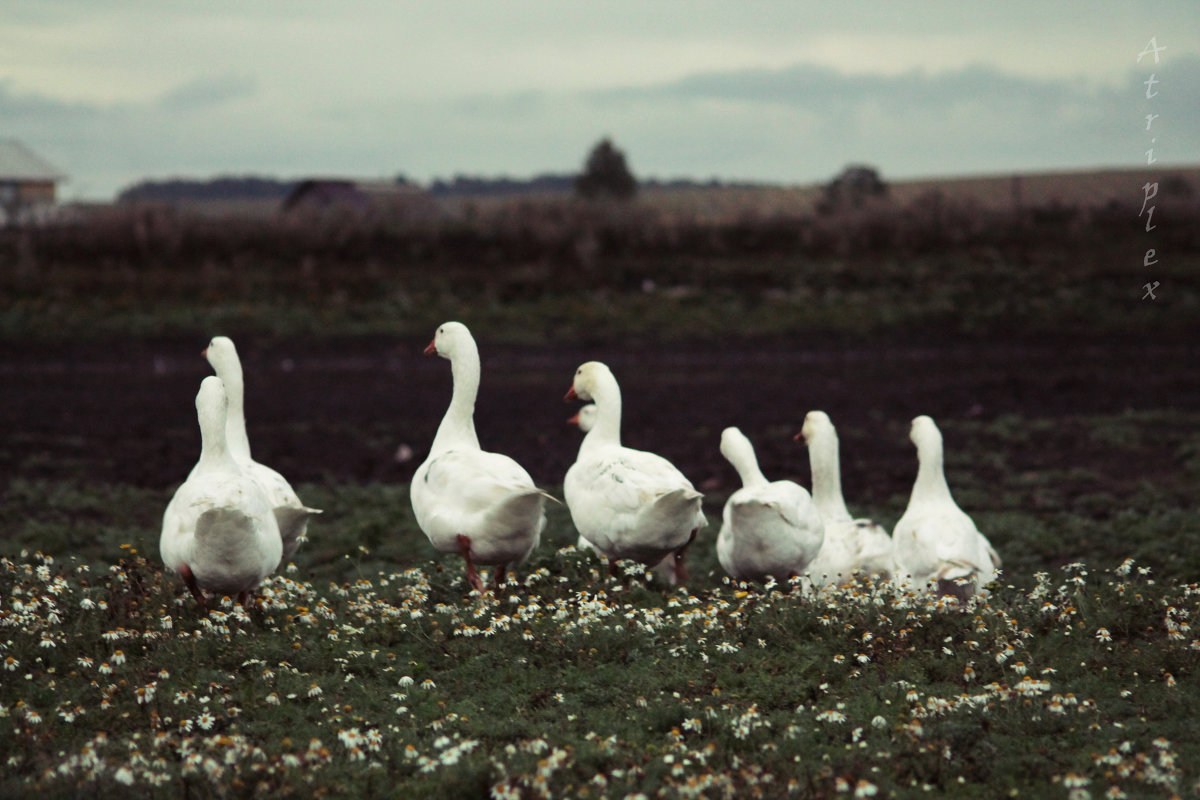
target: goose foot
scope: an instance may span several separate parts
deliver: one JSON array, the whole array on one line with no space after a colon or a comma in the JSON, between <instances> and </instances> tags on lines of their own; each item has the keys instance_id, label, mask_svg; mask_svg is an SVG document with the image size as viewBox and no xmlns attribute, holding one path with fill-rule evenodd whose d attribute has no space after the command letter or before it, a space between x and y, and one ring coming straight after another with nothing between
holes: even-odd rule
<instances>
[{"instance_id":1,"label":"goose foot","mask_svg":"<svg viewBox=\"0 0 1200 800\"><path fill-rule=\"evenodd\" d=\"M470 550L471 542L469 537L460 534L456 536L456 542L466 562L467 571L466 576L468 583L472 589L482 592L484 588L483 584L475 567L470 554Z\"/></svg>"},{"instance_id":2,"label":"goose foot","mask_svg":"<svg viewBox=\"0 0 1200 800\"><path fill-rule=\"evenodd\" d=\"M684 562L685 561L686 551L695 539L698 532L698 527L691 532L687 542L674 552L674 563L675 585L684 585L690 577Z\"/></svg>"},{"instance_id":3,"label":"goose foot","mask_svg":"<svg viewBox=\"0 0 1200 800\"><path fill-rule=\"evenodd\" d=\"M201 609L207 611L206 601L203 593L200 589L192 571L185 563L178 568L178 572L184 581L185 584L196 600Z\"/></svg>"}]
</instances>

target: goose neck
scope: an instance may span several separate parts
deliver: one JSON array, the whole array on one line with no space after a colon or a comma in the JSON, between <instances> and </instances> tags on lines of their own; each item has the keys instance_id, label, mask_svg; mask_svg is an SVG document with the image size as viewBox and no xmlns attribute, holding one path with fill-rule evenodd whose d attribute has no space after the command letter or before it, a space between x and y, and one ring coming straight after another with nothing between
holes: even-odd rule
<instances>
[{"instance_id":1,"label":"goose neck","mask_svg":"<svg viewBox=\"0 0 1200 800\"><path fill-rule=\"evenodd\" d=\"M204 472L236 470L236 463L228 445L226 430L226 421L218 414L205 414L200 418L201 440L201 454L197 466L197 472Z\"/></svg>"},{"instance_id":2,"label":"goose neck","mask_svg":"<svg viewBox=\"0 0 1200 800\"><path fill-rule=\"evenodd\" d=\"M924 502L934 502L953 501L944 473L943 454L940 448L929 447L918 451L919 465L913 493L914 499Z\"/></svg>"},{"instance_id":3,"label":"goose neck","mask_svg":"<svg viewBox=\"0 0 1200 800\"><path fill-rule=\"evenodd\" d=\"M622 414L622 401L619 387L614 383L606 383L594 387L591 398L596 408L596 415L593 427L584 438L583 446L620 444L620 430Z\"/></svg>"},{"instance_id":4,"label":"goose neck","mask_svg":"<svg viewBox=\"0 0 1200 800\"><path fill-rule=\"evenodd\" d=\"M221 376L226 388L228 403L225 426L226 436L226 446L236 459L248 462L251 456L244 412L244 388L243 373L240 363L228 366L228 378Z\"/></svg>"},{"instance_id":5,"label":"goose neck","mask_svg":"<svg viewBox=\"0 0 1200 800\"><path fill-rule=\"evenodd\" d=\"M740 448L735 454L731 462L738 474L745 488L752 488L766 486L769 482L761 470L754 452L747 443L746 448Z\"/></svg>"},{"instance_id":6,"label":"goose neck","mask_svg":"<svg viewBox=\"0 0 1200 800\"><path fill-rule=\"evenodd\" d=\"M840 480L840 462L837 441L823 438L810 444L810 465L812 476L812 494L814 503L824 518L832 519L849 519L850 515L844 501Z\"/></svg>"},{"instance_id":7,"label":"goose neck","mask_svg":"<svg viewBox=\"0 0 1200 800\"><path fill-rule=\"evenodd\" d=\"M468 444L478 446L473 417L480 381L481 365L477 350L473 347L464 347L450 359L453 386L450 404L439 428L433 444L433 449L438 450L457 444Z\"/></svg>"}]
</instances>

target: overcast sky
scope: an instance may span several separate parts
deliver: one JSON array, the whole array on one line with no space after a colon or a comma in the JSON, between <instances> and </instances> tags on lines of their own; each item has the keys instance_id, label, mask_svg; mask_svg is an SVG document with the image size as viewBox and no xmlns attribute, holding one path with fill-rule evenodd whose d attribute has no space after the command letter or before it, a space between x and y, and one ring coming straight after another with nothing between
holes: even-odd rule
<instances>
[{"instance_id":1,"label":"overcast sky","mask_svg":"<svg viewBox=\"0 0 1200 800\"><path fill-rule=\"evenodd\" d=\"M230 3L4 0L0 23L0 137L19 138L69 175L65 197L103 199L142 179L228 175L447 178L457 174L521 177L578 170L589 148L605 134L624 150L637 176L805 183L827 180L849 162L873 164L886 179L1142 165L1152 137L1160 164L1200 164L1200 3L1189 0L1008 0L1004 2L872 2L619 0L464 0L441 2L298 0ZM1164 51L1136 60L1153 36ZM1154 74L1157 97L1147 101L1144 82ZM1145 114L1159 114L1147 133Z\"/></svg>"}]
</instances>

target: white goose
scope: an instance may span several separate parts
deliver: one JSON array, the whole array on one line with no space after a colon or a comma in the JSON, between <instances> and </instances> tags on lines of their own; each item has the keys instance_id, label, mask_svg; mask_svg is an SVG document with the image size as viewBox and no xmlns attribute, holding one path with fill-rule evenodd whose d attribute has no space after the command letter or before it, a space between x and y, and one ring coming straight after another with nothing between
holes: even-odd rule
<instances>
[{"instance_id":1,"label":"white goose","mask_svg":"<svg viewBox=\"0 0 1200 800\"><path fill-rule=\"evenodd\" d=\"M196 407L202 442L199 461L185 482L178 488L164 512L159 551L166 566L179 574L200 605L205 606L204 590L224 594L235 594L244 606L252 592L280 563L282 545L277 522L269 501L259 484L240 469L227 446L226 435L227 394L220 377L210 376L203 380L196 398Z\"/></svg>"},{"instance_id":2,"label":"white goose","mask_svg":"<svg viewBox=\"0 0 1200 800\"><path fill-rule=\"evenodd\" d=\"M568 424L576 426L586 434L594 427L597 412L595 403L590 403L581 407L576 414L567 420ZM678 577L676 574L674 554L664 558L653 567L655 574L671 585L676 585ZM591 542L581 534L576 545L577 550L588 549L599 552Z\"/></svg>"},{"instance_id":3,"label":"white goose","mask_svg":"<svg viewBox=\"0 0 1200 800\"><path fill-rule=\"evenodd\" d=\"M718 560L729 575L738 580L763 580L770 576L782 581L803 574L821 550L825 534L824 525L808 492L796 483L786 480L768 481L760 469L751 442L737 427L728 427L721 434L720 451L738 473L744 485L728 497L723 512L723 522L717 540Z\"/></svg>"},{"instance_id":4,"label":"white goose","mask_svg":"<svg viewBox=\"0 0 1200 800\"><path fill-rule=\"evenodd\" d=\"M242 469L260 484L275 512L282 540L281 566L291 560L305 536L310 517L323 511L304 505L287 480L276 471L252 459L248 438L244 409L244 388L243 371L235 345L228 337L215 336L202 353L225 384L229 400L226 427L227 445L234 459Z\"/></svg>"},{"instance_id":5,"label":"white goose","mask_svg":"<svg viewBox=\"0 0 1200 800\"><path fill-rule=\"evenodd\" d=\"M481 450L472 419L480 380L481 365L476 343L464 324L449 321L438 328L425 353L450 359L453 385L452 398L432 444L428 457L413 475L410 498L418 524L438 551L462 553L466 561L468 582L476 590L484 588L474 564L496 565L492 585L500 587L506 568L522 563L537 545L546 524L544 501L551 496L536 487L527 471L509 456Z\"/></svg>"},{"instance_id":6,"label":"white goose","mask_svg":"<svg viewBox=\"0 0 1200 800\"><path fill-rule=\"evenodd\" d=\"M929 416L918 416L911 423L910 438L917 449L919 468L907 509L894 528L893 539L898 584L910 578L914 589L925 591L936 587L938 594L955 596L962 600L976 593L996 577L1001 560L985 536L979 532L974 522L954 502L944 475L942 435Z\"/></svg>"},{"instance_id":7,"label":"white goose","mask_svg":"<svg viewBox=\"0 0 1200 800\"><path fill-rule=\"evenodd\" d=\"M579 366L565 400L593 401L597 407L594 426L585 436L574 464L568 469L564 481L565 498L576 529L608 559L613 569L617 559L632 559L651 566L673 555L676 582L684 582L687 575L683 562L685 550L706 521L702 511L702 496L674 465L656 454L625 447L620 443L621 397L619 385L606 364L593 361Z\"/></svg>"},{"instance_id":8,"label":"white goose","mask_svg":"<svg viewBox=\"0 0 1200 800\"><path fill-rule=\"evenodd\" d=\"M840 482L839 443L836 430L827 414L822 411L810 411L806 416L801 431L795 438L803 438L809 450L813 500L825 524L825 544L809 570L810 580L818 587L845 581L855 573L875 575L888 580L894 571L892 539L884 528L870 519L853 518L845 505Z\"/></svg>"}]
</instances>

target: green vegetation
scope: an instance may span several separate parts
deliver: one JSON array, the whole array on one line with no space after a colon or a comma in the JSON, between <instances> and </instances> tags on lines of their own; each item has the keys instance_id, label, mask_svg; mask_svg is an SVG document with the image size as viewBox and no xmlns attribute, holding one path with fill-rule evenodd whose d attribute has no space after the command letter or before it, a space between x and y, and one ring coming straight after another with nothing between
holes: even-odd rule
<instances>
[{"instance_id":1,"label":"green vegetation","mask_svg":"<svg viewBox=\"0 0 1200 800\"><path fill-rule=\"evenodd\" d=\"M593 555L575 553L569 515L556 505L542 545L501 596L468 594L460 558L435 553L413 522L405 486L314 485L299 487L306 501L326 509L292 567L269 581L249 614L227 604L205 617L156 557L159 516L170 492L100 484L83 478L11 481L3 498L0 622L3 626L0 751L3 796L72 796L132 792L144 796L351 795L369 797L527 797L920 796L930 792L961 797L1173 797L1200 785L1200 744L1194 736L1200 643L1190 626L1200 598L1200 556L1187 540L1200 526L1193 498L1195 414L1154 412L1059 421L1007 417L945 426L957 446L948 456L950 484L1004 556L1005 571L987 598L963 610L863 583L816 601L789 587L731 585L715 560L715 523L703 532L691 550L692 585L669 588L632 566L613 579ZM1013 473L1009 459L1033 437L1061 449L1088 442L1117 451L1108 459ZM1151 484L1114 482L1110 465L1164 447L1179 455ZM891 525L906 498L898 497L871 511ZM725 497L713 494L706 511L715 522Z\"/></svg>"},{"instance_id":2,"label":"green vegetation","mask_svg":"<svg viewBox=\"0 0 1200 800\"><path fill-rule=\"evenodd\" d=\"M522 199L458 211L438 220L331 215L209 219L155 207L118 207L68 227L0 231L0 339L159 335L213 330L285 336L421 335L443 320L465 315L517 341L620 342L638 336L695 341L825 330L863 335L923 330L979 337L1017 332L1098 333L1155 331L1166 336L1190 330L1200 308L1200 251L1195 204L1179 202L1152 243L1124 210L1051 206L1001 212L951 200L876 201L863 208L825 215L762 208L709 220L661 198L602 205L564 198ZM1163 287L1158 301L1141 303L1142 254L1152 244L1161 257L1152 277Z\"/></svg>"},{"instance_id":3,"label":"green vegetation","mask_svg":"<svg viewBox=\"0 0 1200 800\"><path fill-rule=\"evenodd\" d=\"M916 796L930 791L962 797L1033 796L1174 796L1196 784L1199 749L1191 730L1197 707L1194 679L1200 648L1189 626L1200 587L1158 581L1130 561L1091 575L1081 563L1038 575L1021 588L1003 584L965 613L920 599L853 586L815 603L784 587L675 590L648 584L640 569L607 581L591 555L544 553L502 597L465 595L460 569L436 567L372 574L347 582L320 584L276 576L248 614L228 604L202 618L174 581L131 549L109 570L95 571L37 556L0 561L9 641L0 660L7 672L0 704L7 723L0 737L5 796L72 796L134 791L144 796L216 796L286 793L394 797L737 796Z\"/></svg>"},{"instance_id":4,"label":"green vegetation","mask_svg":"<svg viewBox=\"0 0 1200 800\"><path fill-rule=\"evenodd\" d=\"M1179 797L1200 792L1197 606L1200 601L1199 420L1183 379L1162 381L1159 407L1106 415L1043 411L1036 396L1020 414L943 417L949 485L1005 559L1002 578L966 609L863 583L814 599L792 587L731 585L715 561L717 524L728 487L706 497L710 522L689 551L690 585L666 587L632 566L613 578L594 556L570 548L577 537L565 508L553 505L544 541L500 596L468 593L459 557L435 553L413 522L406 486L330 481L297 487L307 502L324 510L292 565L268 581L249 612L225 603L205 616L157 557L158 527L171 490L108 482L101 458L53 432L9 436L0 455L13 467L0 492L0 797L545 797ZM348 219L203 220L160 209L115 209L74 227L0 231L0 342L13 347L71 337L130 339L167 335L392 336L424 341L440 321L467 316L497 342L585 344L647 340L698 343L823 331L880 339L933 335L941 342L1047 333L1111 344L1113 333L1181 339L1193 330L1200 301L1200 228L1180 199L1158 237L1160 301L1139 303L1145 235L1127 209L1037 207L1003 214L949 201L879 204L832 216L762 211L712 219L651 203L644 192L627 204L523 200L426 222ZM854 510L892 526L907 500L890 474L850 499ZM392 429L368 421L356 433L383 451L396 446ZM841 436L847 452L861 452L868 433L846 425ZM882 407L874 418L898 442L904 422ZM1063 380L1089 381L1066 366Z\"/></svg>"}]
</instances>

